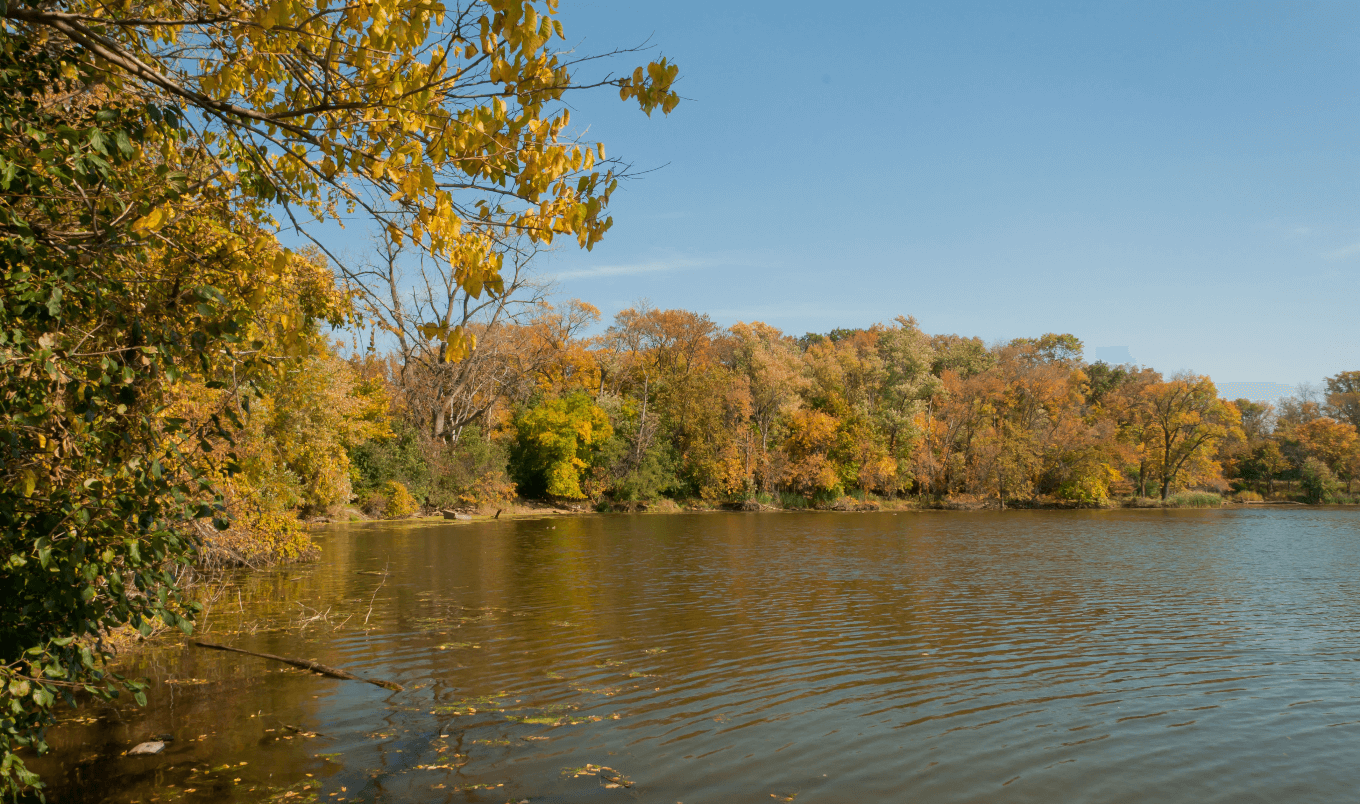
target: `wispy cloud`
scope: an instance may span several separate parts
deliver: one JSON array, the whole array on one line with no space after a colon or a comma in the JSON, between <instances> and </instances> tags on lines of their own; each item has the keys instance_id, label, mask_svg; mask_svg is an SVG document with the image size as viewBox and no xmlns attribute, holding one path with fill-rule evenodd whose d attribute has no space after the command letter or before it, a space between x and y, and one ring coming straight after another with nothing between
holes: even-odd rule
<instances>
[{"instance_id":1,"label":"wispy cloud","mask_svg":"<svg viewBox=\"0 0 1360 804\"><path fill-rule=\"evenodd\" d=\"M650 261L613 265L603 265L586 268L569 270L556 273L556 278L560 280L629 276L645 274L669 272L708 267L718 263L711 259L685 258L670 258Z\"/></svg>"},{"instance_id":2,"label":"wispy cloud","mask_svg":"<svg viewBox=\"0 0 1360 804\"><path fill-rule=\"evenodd\" d=\"M760 255L737 252L730 252L687 257L681 256L664 257L619 265L594 265L588 268L571 268L566 271L546 272L558 279L602 279L614 276L638 276L644 273L672 273L707 268L767 268L772 264Z\"/></svg>"},{"instance_id":3,"label":"wispy cloud","mask_svg":"<svg viewBox=\"0 0 1360 804\"><path fill-rule=\"evenodd\" d=\"M1360 242L1357 242L1323 254L1324 258L1330 260L1341 260L1360 255Z\"/></svg>"}]
</instances>

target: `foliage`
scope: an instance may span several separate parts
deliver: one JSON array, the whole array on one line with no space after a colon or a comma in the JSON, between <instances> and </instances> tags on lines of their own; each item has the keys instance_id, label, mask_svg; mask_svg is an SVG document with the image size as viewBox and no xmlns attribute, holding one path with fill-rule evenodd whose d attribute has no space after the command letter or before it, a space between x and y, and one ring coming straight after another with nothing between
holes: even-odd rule
<instances>
[{"instance_id":1,"label":"foliage","mask_svg":"<svg viewBox=\"0 0 1360 804\"><path fill-rule=\"evenodd\" d=\"M502 293L500 243L509 236L550 244L558 234L573 237L581 247L592 247L613 223L602 214L619 180L601 144L586 146L571 139L564 94L583 86L611 86L646 112L672 110L680 100L672 88L679 70L664 58L617 78L605 77L582 85L571 72L589 57L565 60L554 43L567 40L553 0L470 0L447 7L437 0L389 1L339 6L315 0L242 2L145 0L135 6L109 6L90 0L35 5L12 3L4 6L5 35L74 43L57 65L64 73L85 73L113 92L196 111L186 152L222 168L204 176L201 190L283 205L319 221L361 211L377 222L394 245L410 240L454 269L449 277L472 297ZM425 323L425 337L441 339L455 353L464 353L472 342L448 314ZM170 206L144 210L136 226L151 234L175 216ZM158 156L174 168L185 158L177 150L162 149Z\"/></svg>"},{"instance_id":2,"label":"foliage","mask_svg":"<svg viewBox=\"0 0 1360 804\"><path fill-rule=\"evenodd\" d=\"M1202 492L1180 492L1163 500L1164 506L1176 508L1217 508L1222 506L1222 497L1217 494Z\"/></svg>"},{"instance_id":3,"label":"foliage","mask_svg":"<svg viewBox=\"0 0 1360 804\"><path fill-rule=\"evenodd\" d=\"M1072 477L1059 486L1054 495L1061 499L1085 504L1098 505L1105 503L1109 498L1111 485L1119 480L1120 474L1107 464L1102 463L1096 466L1094 471Z\"/></svg>"},{"instance_id":4,"label":"foliage","mask_svg":"<svg viewBox=\"0 0 1360 804\"><path fill-rule=\"evenodd\" d=\"M612 428L604 411L586 393L579 392L563 397L547 398L521 411L514 421L516 440L511 454L516 481L525 494L583 500L586 496L581 486L582 472L590 467L600 444L607 441L612 433Z\"/></svg>"},{"instance_id":5,"label":"foliage","mask_svg":"<svg viewBox=\"0 0 1360 804\"><path fill-rule=\"evenodd\" d=\"M1209 378L1188 375L1149 387L1143 412L1154 440L1152 460L1161 480L1161 498L1166 501L1172 486L1184 473L1192 477L1216 471L1210 463L1216 442L1235 437L1241 437L1240 414L1232 404L1218 398L1215 387Z\"/></svg>"},{"instance_id":6,"label":"foliage","mask_svg":"<svg viewBox=\"0 0 1360 804\"><path fill-rule=\"evenodd\" d=\"M378 3L345 7L306 2L173 3L156 0L114 7L86 0L0 3L0 277L6 290L0 314L0 524L6 564L0 570L0 702L7 712L0 735L0 783L15 792L36 782L12 753L17 745L38 747L57 691L113 691L115 678L101 671L102 633L126 623L142 627L155 617L188 630L193 612L175 593L175 571L193 560L205 531L196 520L238 515L222 545L261 535L272 554L289 555L304 547L293 512L330 510L350 498L349 452L381 431L380 400L358 389L318 343L318 323L343 320L349 300L332 288L290 282L292 276L329 273L317 254L292 254L278 246L271 209L301 220L335 220L362 209L392 243L414 242L432 260L443 261L464 299L506 293L500 270L504 249L570 236L589 249L613 223L603 212L620 175L599 146L574 141L563 94L579 85L552 43L565 37L552 2ZM674 109L676 68L663 59L623 77L599 79L646 111ZM446 315L422 323L422 337L442 342L454 360L473 344L465 326Z\"/></svg>"},{"instance_id":7,"label":"foliage","mask_svg":"<svg viewBox=\"0 0 1360 804\"><path fill-rule=\"evenodd\" d=\"M1297 442L1304 455L1322 461L1331 473L1345 479L1353 477L1357 468L1360 468L1360 441L1355 426L1347 422L1340 422L1327 417L1322 417L1304 423L1294 428L1290 434L1291 438Z\"/></svg>"},{"instance_id":8,"label":"foliage","mask_svg":"<svg viewBox=\"0 0 1360 804\"><path fill-rule=\"evenodd\" d=\"M221 344L233 341L241 323L237 311L212 287L144 283L136 267L147 255L115 241L88 245L78 257L39 236L49 226L80 222L69 197L130 183L126 169L153 126L174 129L162 111L145 106L51 100L65 86L45 53L8 41L0 53L0 150L5 168L0 199L0 367L0 650L0 785L13 794L38 782L13 752L21 745L44 751L43 733L58 697L71 701L77 692L113 697L121 686L142 699L141 686L102 670L103 633L126 624L148 631L155 619L188 630L195 608L174 594L173 576L193 555L195 540L186 524L222 511L205 479L208 462L185 452L221 425L220 416L199 427L164 415L166 383L190 367L216 364Z\"/></svg>"},{"instance_id":9,"label":"foliage","mask_svg":"<svg viewBox=\"0 0 1360 804\"><path fill-rule=\"evenodd\" d=\"M1325 503L1337 501L1341 491L1341 485L1325 462L1315 457L1310 457L1304 463L1300 471L1300 485L1307 500L1313 503Z\"/></svg>"},{"instance_id":10,"label":"foliage","mask_svg":"<svg viewBox=\"0 0 1360 804\"><path fill-rule=\"evenodd\" d=\"M382 488L382 496L384 500L383 516L390 519L410 517L420 510L420 505L416 499L402 483L395 481L390 481Z\"/></svg>"},{"instance_id":11,"label":"foliage","mask_svg":"<svg viewBox=\"0 0 1360 804\"><path fill-rule=\"evenodd\" d=\"M431 470L428 450L420 432L406 417L400 415L393 417L388 434L359 443L349 450L352 488L361 498L377 490L390 480L399 479L419 497L427 497L431 484Z\"/></svg>"},{"instance_id":12,"label":"foliage","mask_svg":"<svg viewBox=\"0 0 1360 804\"><path fill-rule=\"evenodd\" d=\"M477 425L467 425L456 442L449 444L439 441L433 441L434 450L430 462L431 466L428 502L438 508L475 508L508 500L515 496L516 487L508 476L508 451L503 444L484 437Z\"/></svg>"},{"instance_id":13,"label":"foliage","mask_svg":"<svg viewBox=\"0 0 1360 804\"><path fill-rule=\"evenodd\" d=\"M1341 421L1347 422L1353 427L1360 429L1360 371L1343 371L1334 376L1326 378L1327 404L1332 416Z\"/></svg>"}]
</instances>

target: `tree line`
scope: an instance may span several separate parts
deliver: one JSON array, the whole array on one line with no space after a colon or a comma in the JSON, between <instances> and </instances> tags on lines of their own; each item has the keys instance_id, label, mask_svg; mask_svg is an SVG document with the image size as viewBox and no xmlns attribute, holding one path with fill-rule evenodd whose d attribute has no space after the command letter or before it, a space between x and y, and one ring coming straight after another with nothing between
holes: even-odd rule
<instances>
[{"instance_id":1,"label":"tree line","mask_svg":"<svg viewBox=\"0 0 1360 804\"><path fill-rule=\"evenodd\" d=\"M880 501L1007 506L1108 504L1114 498L1172 500L1179 492L1233 493L1246 502L1286 493L1311 502L1347 501L1360 465L1356 431L1360 372L1343 372L1326 380L1326 393L1269 404L1220 398L1211 378L1188 373L1166 377L1147 367L1084 362L1080 340L1064 333L988 345L976 337L926 334L911 317L869 327L793 337L759 321L720 328L705 314L640 306L620 312L602 334L587 335L600 313L579 300L555 308L540 299L521 312L469 327L478 344L467 360L445 365L421 358L418 342L381 355L375 347L351 358L356 374L384 387L393 433L350 450L354 488L373 514L384 511L383 495L398 485L410 496L409 510L489 506L514 496L586 502L604 511L652 503L829 506Z\"/></svg>"}]
</instances>

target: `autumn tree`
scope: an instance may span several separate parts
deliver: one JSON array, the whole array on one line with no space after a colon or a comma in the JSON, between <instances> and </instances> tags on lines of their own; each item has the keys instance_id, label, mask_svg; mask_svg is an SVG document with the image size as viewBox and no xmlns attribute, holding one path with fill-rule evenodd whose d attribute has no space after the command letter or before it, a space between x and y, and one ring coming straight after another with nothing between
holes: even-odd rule
<instances>
[{"instance_id":1,"label":"autumn tree","mask_svg":"<svg viewBox=\"0 0 1360 804\"><path fill-rule=\"evenodd\" d=\"M1355 427L1348 422L1339 422L1327 416L1304 423L1293 429L1291 435L1299 444L1305 457L1320 460L1333 475L1348 481L1353 479L1356 469L1360 467L1360 440Z\"/></svg>"},{"instance_id":2,"label":"autumn tree","mask_svg":"<svg viewBox=\"0 0 1360 804\"><path fill-rule=\"evenodd\" d=\"M545 399L523 410L515 419L516 442L513 463L517 470L516 480L527 495L580 499L587 497L581 486L582 473L590 467L594 455L612 433L607 415L586 393L578 392L567 396Z\"/></svg>"},{"instance_id":3,"label":"autumn tree","mask_svg":"<svg viewBox=\"0 0 1360 804\"><path fill-rule=\"evenodd\" d=\"M1360 429L1360 371L1345 371L1326 379L1326 399L1329 410L1336 419L1350 423L1354 427Z\"/></svg>"},{"instance_id":4,"label":"autumn tree","mask_svg":"<svg viewBox=\"0 0 1360 804\"><path fill-rule=\"evenodd\" d=\"M771 443L779 418L791 408L805 384L798 355L791 340L777 329L761 322L747 324L739 322L731 327L725 340L722 359L742 385L749 400L749 423L754 429L759 444L752 443L746 457L748 474L757 479L760 490L770 493L778 480L779 469L772 460Z\"/></svg>"},{"instance_id":5,"label":"autumn tree","mask_svg":"<svg viewBox=\"0 0 1360 804\"><path fill-rule=\"evenodd\" d=\"M1215 386L1208 377L1187 374L1173 377L1170 381L1151 385L1144 391L1144 400L1154 439L1154 459L1161 486L1161 499L1167 499L1171 486L1183 472L1197 468L1211 456L1214 445L1220 440L1240 434L1240 415L1232 404L1218 398Z\"/></svg>"},{"instance_id":6,"label":"autumn tree","mask_svg":"<svg viewBox=\"0 0 1360 804\"><path fill-rule=\"evenodd\" d=\"M883 368L874 414L874 424L885 440L885 457L892 463L893 490L910 485L912 478L905 471L920 435L917 422L929 399L939 388L939 379L929 372L936 352L914 318L898 316L894 326L879 329L877 349Z\"/></svg>"}]
</instances>

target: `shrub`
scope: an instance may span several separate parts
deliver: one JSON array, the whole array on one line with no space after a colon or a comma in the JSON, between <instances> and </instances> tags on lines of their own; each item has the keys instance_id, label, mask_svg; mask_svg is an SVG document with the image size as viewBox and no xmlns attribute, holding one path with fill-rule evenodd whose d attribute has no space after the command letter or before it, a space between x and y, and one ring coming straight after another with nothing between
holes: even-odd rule
<instances>
[{"instance_id":1,"label":"shrub","mask_svg":"<svg viewBox=\"0 0 1360 804\"><path fill-rule=\"evenodd\" d=\"M1107 464L1102 463L1088 468L1087 471L1075 475L1060 485L1054 494L1058 499L1090 505L1101 505L1107 501L1112 483L1118 482L1122 476Z\"/></svg>"},{"instance_id":2,"label":"shrub","mask_svg":"<svg viewBox=\"0 0 1360 804\"><path fill-rule=\"evenodd\" d=\"M1327 465L1315 457L1310 457L1305 462L1300 473L1300 479L1301 487L1307 500L1312 503L1321 503L1336 502L1340 495L1341 486Z\"/></svg>"},{"instance_id":3,"label":"shrub","mask_svg":"<svg viewBox=\"0 0 1360 804\"><path fill-rule=\"evenodd\" d=\"M502 445L483 436L479 426L469 425L463 429L455 443L435 445L431 450L427 503L440 508L475 508L513 498L516 492L516 484L508 477L506 449Z\"/></svg>"},{"instance_id":4,"label":"shrub","mask_svg":"<svg viewBox=\"0 0 1360 804\"><path fill-rule=\"evenodd\" d=\"M1237 492L1234 496L1234 499L1239 502L1259 502L1263 501L1262 495L1254 491L1245 489Z\"/></svg>"},{"instance_id":5,"label":"shrub","mask_svg":"<svg viewBox=\"0 0 1360 804\"><path fill-rule=\"evenodd\" d=\"M1166 507L1185 508L1219 508L1222 504L1222 498L1219 494L1208 492L1180 492L1168 498L1165 503Z\"/></svg>"},{"instance_id":6,"label":"shrub","mask_svg":"<svg viewBox=\"0 0 1360 804\"><path fill-rule=\"evenodd\" d=\"M404 484L396 481L390 481L384 486L383 493L385 500L384 515L388 518L404 518L412 515L419 511L420 505L413 495L409 492Z\"/></svg>"},{"instance_id":7,"label":"shrub","mask_svg":"<svg viewBox=\"0 0 1360 804\"><path fill-rule=\"evenodd\" d=\"M522 408L513 419L516 439L512 449L511 468L519 488L525 496L582 499L587 496L581 487L582 473L590 467L596 452L612 436L612 427L606 413L585 393L577 392L564 397L543 399L533 406Z\"/></svg>"}]
</instances>

